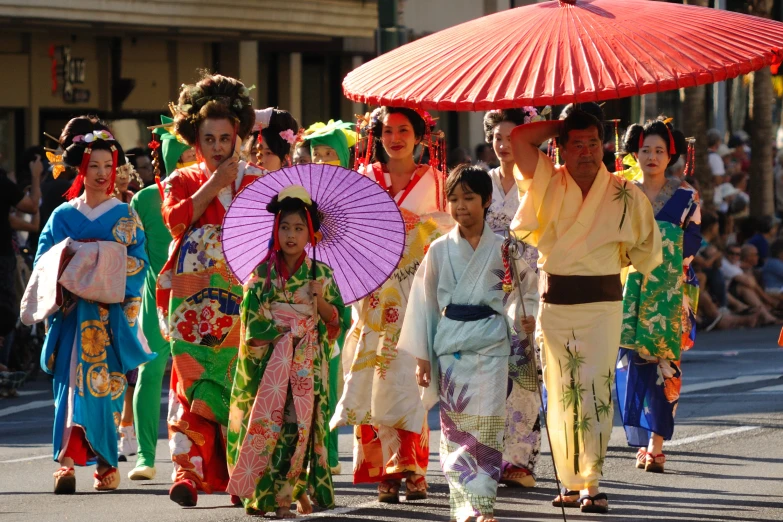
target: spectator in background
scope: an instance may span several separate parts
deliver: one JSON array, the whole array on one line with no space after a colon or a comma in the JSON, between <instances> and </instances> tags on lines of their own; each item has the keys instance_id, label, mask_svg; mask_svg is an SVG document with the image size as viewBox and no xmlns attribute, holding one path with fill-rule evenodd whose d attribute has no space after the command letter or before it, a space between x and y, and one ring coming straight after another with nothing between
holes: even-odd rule
<instances>
[{"instance_id":1,"label":"spectator in background","mask_svg":"<svg viewBox=\"0 0 783 522\"><path fill-rule=\"evenodd\" d=\"M34 214L38 211L39 203L41 196L40 183L43 165L40 155L35 160L30 162L31 182L29 194L25 195L24 191L8 178L7 173L0 168L0 295L4 301L13 303L14 317L19 315L18 307L21 296L17 296L16 288L17 266L17 259L12 237L12 230L9 216L12 208L28 214ZM13 343L7 342L0 351L0 364L7 365L10 358Z\"/></svg>"},{"instance_id":2,"label":"spectator in background","mask_svg":"<svg viewBox=\"0 0 783 522\"><path fill-rule=\"evenodd\" d=\"M726 172L724 159L731 154L730 150L725 144L720 144L714 152L710 152L709 157L709 163L713 173L714 187L714 203L719 213L727 214L736 192L733 186L730 182L729 174ZM717 163L713 165L715 157L719 160L723 170L719 170L720 174L716 174Z\"/></svg>"},{"instance_id":3,"label":"spectator in background","mask_svg":"<svg viewBox=\"0 0 783 522\"><path fill-rule=\"evenodd\" d=\"M731 175L741 173L748 173L750 169L749 147L746 146L741 137L737 135L733 135L730 139L727 147L730 152L725 158L727 174Z\"/></svg>"},{"instance_id":4,"label":"spectator in background","mask_svg":"<svg viewBox=\"0 0 783 522\"><path fill-rule=\"evenodd\" d=\"M488 171L499 166L499 163L491 145L487 143L480 143L475 148L476 166Z\"/></svg>"},{"instance_id":5,"label":"spectator in background","mask_svg":"<svg viewBox=\"0 0 783 522\"><path fill-rule=\"evenodd\" d=\"M459 147L453 149L448 153L447 158L447 167L449 171L450 171L458 166L463 164L470 165L472 164L472 159L469 153L466 149Z\"/></svg>"},{"instance_id":6,"label":"spectator in background","mask_svg":"<svg viewBox=\"0 0 783 522\"><path fill-rule=\"evenodd\" d=\"M718 149L722 143L722 133L717 129L710 129L707 132L708 162L711 172L716 177L714 185L716 186L724 182L723 177L726 174L725 165L721 156L718 152Z\"/></svg>"},{"instance_id":7,"label":"spectator in background","mask_svg":"<svg viewBox=\"0 0 783 522\"><path fill-rule=\"evenodd\" d=\"M774 297L780 297L783 290L783 239L777 239L770 245L769 256L762 269L762 285L766 293Z\"/></svg>"},{"instance_id":8,"label":"spectator in background","mask_svg":"<svg viewBox=\"0 0 783 522\"><path fill-rule=\"evenodd\" d=\"M132 164L134 169L141 179L144 185L147 186L154 183L154 171L150 154L144 149L138 147L127 151L126 155ZM134 193L139 191L142 187L137 186L137 181L132 181L128 188Z\"/></svg>"},{"instance_id":9,"label":"spectator in background","mask_svg":"<svg viewBox=\"0 0 783 522\"><path fill-rule=\"evenodd\" d=\"M303 143L298 143L295 149L293 157L293 165L300 165L312 163L311 151L309 143L305 142Z\"/></svg>"},{"instance_id":10,"label":"spectator in background","mask_svg":"<svg viewBox=\"0 0 783 522\"><path fill-rule=\"evenodd\" d=\"M783 148L777 152L775 158L774 171L775 201L775 207L776 213L779 217L783 212Z\"/></svg>"},{"instance_id":11,"label":"spectator in background","mask_svg":"<svg viewBox=\"0 0 783 522\"><path fill-rule=\"evenodd\" d=\"M756 266L758 268L762 267L769 254L769 246L771 242L775 240L778 234L779 220L771 216L764 216L756 220L756 233L747 240L747 244L755 246L758 254L758 262Z\"/></svg>"}]
</instances>

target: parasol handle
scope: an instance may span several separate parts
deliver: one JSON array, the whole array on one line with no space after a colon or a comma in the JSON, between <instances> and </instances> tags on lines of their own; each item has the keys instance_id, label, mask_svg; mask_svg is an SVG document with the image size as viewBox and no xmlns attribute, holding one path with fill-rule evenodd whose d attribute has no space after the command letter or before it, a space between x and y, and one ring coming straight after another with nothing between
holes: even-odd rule
<instances>
[{"instance_id":1,"label":"parasol handle","mask_svg":"<svg viewBox=\"0 0 783 522\"><path fill-rule=\"evenodd\" d=\"M316 263L317 265L316 256L316 246L314 243L312 246L312 262L311 275L312 281L316 281ZM318 296L313 297L313 316L317 324L318 318Z\"/></svg>"},{"instance_id":2,"label":"parasol handle","mask_svg":"<svg viewBox=\"0 0 783 522\"><path fill-rule=\"evenodd\" d=\"M528 333L527 338L530 348L533 352L533 356L529 359L528 364L532 366L532 374L534 375L541 404L540 413L540 424L543 430L546 425L546 433L552 457L554 474L558 495L560 495L562 491L553 452L551 451L552 445L550 431L546 419L542 388L541 383L538 377L538 370L539 364L543 370L543 363L536 364L536 354L533 335ZM524 295L519 284L520 280L516 261L521 259L527 245L519 240L511 233L510 226L505 233L510 242L508 250L509 260L509 265L512 273L514 286L516 286L518 293L523 315L527 316L524 303ZM567 522L565 510L561 497L561 509L563 521Z\"/></svg>"}]
</instances>

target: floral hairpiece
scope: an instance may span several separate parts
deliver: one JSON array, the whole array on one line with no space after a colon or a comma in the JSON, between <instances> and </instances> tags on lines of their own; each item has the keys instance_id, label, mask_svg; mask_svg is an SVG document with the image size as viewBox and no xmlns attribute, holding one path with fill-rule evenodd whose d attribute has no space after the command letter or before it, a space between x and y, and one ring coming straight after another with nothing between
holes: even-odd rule
<instances>
[{"instance_id":1,"label":"floral hairpiece","mask_svg":"<svg viewBox=\"0 0 783 522\"><path fill-rule=\"evenodd\" d=\"M50 163L52 167L52 175L54 179L57 179L61 173L65 170L66 166L63 161L63 156L56 151L52 151L46 150L46 156Z\"/></svg>"},{"instance_id":2,"label":"floral hairpiece","mask_svg":"<svg viewBox=\"0 0 783 522\"><path fill-rule=\"evenodd\" d=\"M292 145L297 141L298 135L294 133L291 129L287 129L285 130L280 132L279 134L282 139L283 139L291 145Z\"/></svg>"},{"instance_id":3,"label":"floral hairpiece","mask_svg":"<svg viewBox=\"0 0 783 522\"><path fill-rule=\"evenodd\" d=\"M424 121L428 128L433 129L437 123L437 119L432 117L429 112L421 109L414 109Z\"/></svg>"},{"instance_id":4,"label":"floral hairpiece","mask_svg":"<svg viewBox=\"0 0 783 522\"><path fill-rule=\"evenodd\" d=\"M103 130L99 130L83 135L79 135L74 137L72 141L75 143L79 143L83 142L88 144L93 142L97 140L112 140L116 141L113 135L109 131Z\"/></svg>"}]
</instances>

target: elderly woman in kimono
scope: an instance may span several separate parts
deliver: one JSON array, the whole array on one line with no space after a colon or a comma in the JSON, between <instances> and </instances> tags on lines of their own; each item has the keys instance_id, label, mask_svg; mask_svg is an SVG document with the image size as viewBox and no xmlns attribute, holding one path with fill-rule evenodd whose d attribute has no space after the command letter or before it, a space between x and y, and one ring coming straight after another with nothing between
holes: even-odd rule
<instances>
[{"instance_id":1,"label":"elderly woman in kimono","mask_svg":"<svg viewBox=\"0 0 783 522\"><path fill-rule=\"evenodd\" d=\"M628 128L624 141L624 150L634 155L625 158L635 165L624 174L641 180L636 182L652 204L662 236L663 263L646 278L635 272L630 274L625 286L622 335L616 375L617 393L620 411L629 445L640 448L636 457L636 467L651 472L663 472L666 458L663 452L664 440L671 440L674 428L674 419L682 381L680 362L682 352L693 347L696 332L695 313L699 293L698 280L690 264L701 245L700 221L701 217L698 193L686 182L665 176L666 169L688 150L684 135L671 127L670 122L659 119L643 125L633 125Z\"/></svg>"},{"instance_id":2,"label":"elderly woman in kimono","mask_svg":"<svg viewBox=\"0 0 783 522\"><path fill-rule=\"evenodd\" d=\"M631 263L640 274L648 274L661 263L661 236L649 202L640 189L624 179L610 174L603 164L603 128L600 121L583 111L575 110L562 121L537 122L515 128L511 136L514 159L520 173L517 184L525 194L511 227L519 237L539 250L541 305L539 310L537 338L543 351L545 381L548 392L548 423L557 470L566 489L553 502L584 511L604 513L608 511L608 497L598 490L613 420L611 392L622 324L622 289L620 271ZM556 166L538 147L542 142L557 135L564 166Z\"/></svg>"},{"instance_id":3,"label":"elderly woman in kimono","mask_svg":"<svg viewBox=\"0 0 783 522\"><path fill-rule=\"evenodd\" d=\"M42 369L53 376L55 411L53 436L54 458L62 465L54 474L54 494L75 493L76 480L73 466L97 463L93 486L97 490L116 490L120 483L116 434L127 386L125 374L153 358L140 331L138 320L141 302L141 289L149 265L144 247L145 237L136 214L129 206L112 196L117 168L126 162L119 144L104 124L83 115L68 122L61 135L64 167L78 168L78 174L66 196L68 200L55 210L41 233L36 259L36 271L45 270L57 274L63 257L73 256L59 280L68 290L61 306L48 317L49 325L41 356ZM118 288L117 277L122 281Z\"/></svg>"},{"instance_id":4,"label":"elderly woman in kimono","mask_svg":"<svg viewBox=\"0 0 783 522\"><path fill-rule=\"evenodd\" d=\"M458 224L447 235L433 242L414 279L399 346L417 358L417 381L424 388L423 399L427 409L439 402L442 433L440 443L441 464L449 485L451 520L463 522L477 516L479 522L494 521L494 504L501 473L505 425L507 387L497 385L507 380L511 347L511 327L518 312L520 294L516 286L524 285L526 289L536 284L536 274L525 265L521 281L513 281L502 258L503 238L493 233L485 221L486 212L491 202L492 182L484 169L462 165L453 170L446 183L449 212ZM528 334L534 332L535 318L525 317L523 325Z\"/></svg>"}]
</instances>

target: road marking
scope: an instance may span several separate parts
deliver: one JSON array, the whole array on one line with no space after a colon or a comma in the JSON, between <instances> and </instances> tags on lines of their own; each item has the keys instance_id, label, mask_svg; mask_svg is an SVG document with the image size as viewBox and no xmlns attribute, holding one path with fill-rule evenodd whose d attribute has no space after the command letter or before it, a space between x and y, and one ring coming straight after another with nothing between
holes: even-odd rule
<instances>
[{"instance_id":1,"label":"road marking","mask_svg":"<svg viewBox=\"0 0 783 522\"><path fill-rule=\"evenodd\" d=\"M710 382L684 385L682 387L681 394L686 394L692 392L741 384L745 384L768 380L772 380L777 378L780 374L765 374L767 375L745 376L741 376L736 378L719 380Z\"/></svg>"},{"instance_id":2,"label":"road marking","mask_svg":"<svg viewBox=\"0 0 783 522\"><path fill-rule=\"evenodd\" d=\"M689 437L682 439L666 442L667 447L679 446L710 439L721 437L753 430L760 429L760 426L742 426L735 428L727 429L701 435Z\"/></svg>"},{"instance_id":3,"label":"road marking","mask_svg":"<svg viewBox=\"0 0 783 522\"><path fill-rule=\"evenodd\" d=\"M39 401L34 401L27 404L16 406L11 407L0 410L0 417L11 415L22 412L45 407L54 405L52 400L41 400Z\"/></svg>"},{"instance_id":4,"label":"road marking","mask_svg":"<svg viewBox=\"0 0 783 522\"><path fill-rule=\"evenodd\" d=\"M46 394L50 394L53 392L50 390L32 390L28 391L22 390L23 391L17 390L18 395L21 397L36 395Z\"/></svg>"},{"instance_id":5,"label":"road marking","mask_svg":"<svg viewBox=\"0 0 783 522\"><path fill-rule=\"evenodd\" d=\"M751 349L729 350L694 350L696 351L689 350L686 355L685 353L682 358L689 358L692 356L734 356L751 354L779 352L783 355L783 350L780 348L771 348L769 349Z\"/></svg>"},{"instance_id":6,"label":"road marking","mask_svg":"<svg viewBox=\"0 0 783 522\"><path fill-rule=\"evenodd\" d=\"M10 460L0 461L0 464L16 463L35 460L39 460L47 458L52 458L54 457L50 454L46 455L42 455L36 456Z\"/></svg>"},{"instance_id":7,"label":"road marking","mask_svg":"<svg viewBox=\"0 0 783 522\"><path fill-rule=\"evenodd\" d=\"M0 409L0 417L2 417L31 410L43 408L49 406L53 406L53 400L42 400L40 401L34 401L26 404L3 409ZM168 405L168 397L161 397L160 405Z\"/></svg>"}]
</instances>

